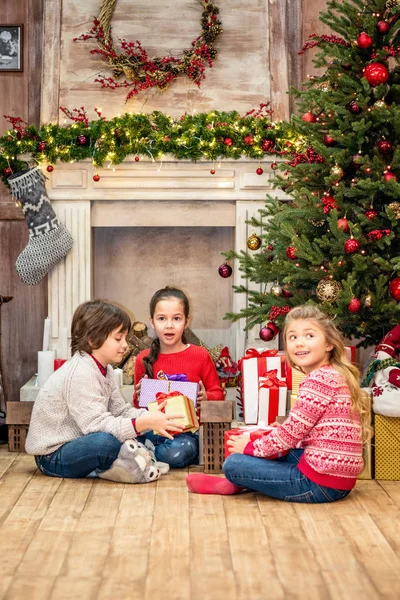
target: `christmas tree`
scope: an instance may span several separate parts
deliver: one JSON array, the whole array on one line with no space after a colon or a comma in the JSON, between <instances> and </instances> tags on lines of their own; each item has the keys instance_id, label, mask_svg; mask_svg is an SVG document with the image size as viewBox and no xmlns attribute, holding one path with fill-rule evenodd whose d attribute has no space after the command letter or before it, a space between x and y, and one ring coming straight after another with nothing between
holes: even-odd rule
<instances>
[{"instance_id":1,"label":"christmas tree","mask_svg":"<svg viewBox=\"0 0 400 600\"><path fill-rule=\"evenodd\" d=\"M249 221L262 232L248 239L246 251L225 253L226 259L238 259L243 277L248 281L261 284L261 290L252 291L247 285L235 286L235 292L248 294L247 309L225 315L230 320L246 319L246 329L265 323L260 332L261 339L271 340L282 325L286 312L297 305L309 302L318 304L326 313L336 317L336 323L346 337L361 340L359 346L376 345L400 320L400 187L400 0L332 0L327 2L327 11L320 14L320 20L338 35L311 35L300 54L315 46L318 50L314 63L321 74L309 77L301 90L291 90L297 101L299 116L294 115L287 125L287 137L293 140L283 163L272 165L278 169L275 184L289 195L290 201L282 201L269 197L259 217Z\"/></svg>"}]
</instances>

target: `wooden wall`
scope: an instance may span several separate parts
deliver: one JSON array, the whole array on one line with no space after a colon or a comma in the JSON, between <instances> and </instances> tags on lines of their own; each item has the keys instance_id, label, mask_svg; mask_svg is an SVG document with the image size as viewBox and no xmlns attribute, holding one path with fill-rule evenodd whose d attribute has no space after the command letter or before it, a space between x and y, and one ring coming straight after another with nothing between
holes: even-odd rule
<instances>
[{"instance_id":1,"label":"wooden wall","mask_svg":"<svg viewBox=\"0 0 400 600\"><path fill-rule=\"evenodd\" d=\"M318 12L326 7L325 0L234 0L219 3L225 32L219 43L223 50L213 69L208 71L204 86L198 90L183 80L175 84L167 94L156 94L136 102L132 110L150 111L156 108L175 114L193 110L202 111L214 108L246 110L262 102L269 93L275 109L275 118L284 117L284 113L293 109L286 94L287 86L305 79L307 73L313 72L311 52L298 59L297 51L308 34L316 31L322 34L326 30L318 21ZM39 123L40 103L45 120L57 120L60 102L72 108L84 105L105 107L104 100L111 106L113 114L127 110L122 95L111 91L104 95L92 81L93 71L97 68L88 51L90 41L80 45L65 42L86 30L101 3L97 0L82 2L65 0L1 0L1 24L24 24L24 68L22 73L0 73L2 88L0 98L0 135L6 131L7 125L1 115L8 114L19 116L31 123ZM5 377L10 400L18 400L20 387L36 370L36 352L41 348L43 320L47 314L47 281L31 288L21 283L15 270L15 260L28 241L28 231L20 210L16 208L6 188L0 182L0 294L14 296L13 300L2 308L2 346ZM114 29L120 34L124 33L124 16L128 14L140 16L140 7L153 11L155 20L169 22L163 40L169 40L171 51L184 47L198 34L198 14L197 0L181 2L157 5L139 0L119 0ZM52 61L47 60L48 70L60 72L60 90L50 78L51 87L41 91L41 60L42 44ZM158 35L149 18L143 25L138 17L138 39L148 39L149 48L158 53L160 48ZM42 29L45 5L52 9L45 14L57 35L43 41ZM185 10L185 28L173 25L182 21L181 10ZM62 26L63 46L57 43ZM294 28L293 23L303 24Z\"/></svg>"}]
</instances>

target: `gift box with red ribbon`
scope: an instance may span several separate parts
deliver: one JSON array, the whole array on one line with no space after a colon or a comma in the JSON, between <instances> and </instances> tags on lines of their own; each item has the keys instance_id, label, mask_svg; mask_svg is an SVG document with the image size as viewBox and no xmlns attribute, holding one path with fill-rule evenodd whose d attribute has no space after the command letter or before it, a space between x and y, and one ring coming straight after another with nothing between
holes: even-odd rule
<instances>
[{"instance_id":1,"label":"gift box with red ribbon","mask_svg":"<svg viewBox=\"0 0 400 600\"><path fill-rule=\"evenodd\" d=\"M155 402L150 403L148 406L148 411L154 411L165 400L167 400L167 405L161 410L166 414L180 414L183 418L175 419L170 422L180 425L184 428L182 433L198 431L199 424L194 405L191 399L183 395L180 392L176 391L169 394L157 393ZM153 433L160 433L156 431ZM175 433L172 435L179 435Z\"/></svg>"},{"instance_id":2,"label":"gift box with red ribbon","mask_svg":"<svg viewBox=\"0 0 400 600\"><path fill-rule=\"evenodd\" d=\"M172 392L177 392L189 398L193 401L194 406L196 406L198 390L199 388L199 384L187 381L166 379L156 379L142 378L141 383L141 387L139 401L139 407L147 408L149 404L155 401L157 393L168 394Z\"/></svg>"},{"instance_id":3,"label":"gift box with red ribbon","mask_svg":"<svg viewBox=\"0 0 400 600\"><path fill-rule=\"evenodd\" d=\"M257 423L260 425L267 425L276 421L277 416L285 416L287 411L287 388L286 383L278 378L276 369L264 373L259 379L258 408L258 419Z\"/></svg>"},{"instance_id":4,"label":"gift box with red ribbon","mask_svg":"<svg viewBox=\"0 0 400 600\"><path fill-rule=\"evenodd\" d=\"M232 453L231 452L228 446L228 441L232 436L236 436L243 435L248 436L250 442L270 433L273 428L271 427L267 427L261 428L257 425L253 426L253 425L240 427L230 430L224 432L224 454L225 458Z\"/></svg>"},{"instance_id":5,"label":"gift box with red ribbon","mask_svg":"<svg viewBox=\"0 0 400 600\"><path fill-rule=\"evenodd\" d=\"M258 421L258 413L259 379L266 372L273 370L277 370L277 378L281 380L286 380L286 361L284 353L280 353L276 350L259 350L251 348L246 351L245 356L241 359L239 363L242 376L242 390L241 388L243 402L244 420L245 424L256 424Z\"/></svg>"}]
</instances>

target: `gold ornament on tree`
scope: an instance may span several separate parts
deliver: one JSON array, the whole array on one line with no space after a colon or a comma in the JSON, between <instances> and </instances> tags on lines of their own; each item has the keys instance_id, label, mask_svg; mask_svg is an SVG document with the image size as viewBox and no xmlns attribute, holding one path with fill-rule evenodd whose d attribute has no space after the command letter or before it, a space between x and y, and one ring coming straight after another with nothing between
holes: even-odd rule
<instances>
[{"instance_id":1,"label":"gold ornament on tree","mask_svg":"<svg viewBox=\"0 0 400 600\"><path fill-rule=\"evenodd\" d=\"M247 246L249 249L254 251L259 249L262 243L262 241L260 237L256 235L257 234L253 232L247 241Z\"/></svg>"},{"instance_id":2,"label":"gold ornament on tree","mask_svg":"<svg viewBox=\"0 0 400 600\"><path fill-rule=\"evenodd\" d=\"M280 284L278 283L276 284L274 284L271 288L271 294L275 296L276 297L280 297L282 294L282 288Z\"/></svg>"},{"instance_id":3,"label":"gold ornament on tree","mask_svg":"<svg viewBox=\"0 0 400 600\"><path fill-rule=\"evenodd\" d=\"M370 308L372 305L372 297L371 293L368 293L364 300L364 305L366 308Z\"/></svg>"},{"instance_id":4,"label":"gold ornament on tree","mask_svg":"<svg viewBox=\"0 0 400 600\"><path fill-rule=\"evenodd\" d=\"M319 300L324 301L331 302L336 301L342 289L341 283L327 277L321 280L318 284L316 289L316 293Z\"/></svg>"},{"instance_id":5,"label":"gold ornament on tree","mask_svg":"<svg viewBox=\"0 0 400 600\"><path fill-rule=\"evenodd\" d=\"M391 210L393 211L394 215L397 219L400 219L400 203L396 201L393 201L388 205Z\"/></svg>"},{"instance_id":6,"label":"gold ornament on tree","mask_svg":"<svg viewBox=\"0 0 400 600\"><path fill-rule=\"evenodd\" d=\"M343 170L339 165L335 165L335 166L331 168L330 173L336 180L336 181L340 180L343 176L344 174Z\"/></svg>"}]
</instances>

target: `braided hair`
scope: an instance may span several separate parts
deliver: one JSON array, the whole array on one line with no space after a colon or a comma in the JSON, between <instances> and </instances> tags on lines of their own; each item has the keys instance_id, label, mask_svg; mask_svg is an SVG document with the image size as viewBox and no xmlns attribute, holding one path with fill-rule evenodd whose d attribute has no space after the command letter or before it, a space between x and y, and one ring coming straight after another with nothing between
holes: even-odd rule
<instances>
[{"instance_id":1,"label":"braided hair","mask_svg":"<svg viewBox=\"0 0 400 600\"><path fill-rule=\"evenodd\" d=\"M181 290L177 288L167 286L159 290L153 295L150 301L150 317L153 319L158 302L164 300L175 299L181 302L183 306L185 319L188 319L189 315L189 301L185 293ZM143 360L145 371L149 378L154 378L153 366L156 361L160 352L160 342L158 337L155 337L152 342L149 353ZM185 334L183 331L182 338L182 342L186 344Z\"/></svg>"}]
</instances>

